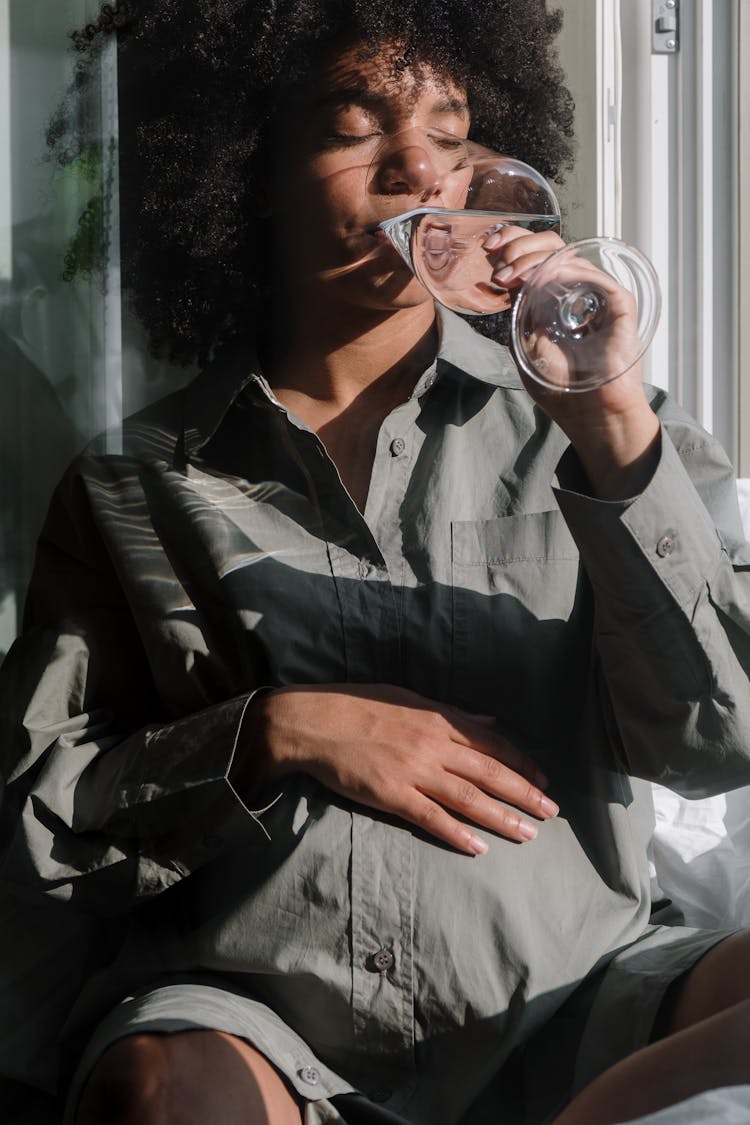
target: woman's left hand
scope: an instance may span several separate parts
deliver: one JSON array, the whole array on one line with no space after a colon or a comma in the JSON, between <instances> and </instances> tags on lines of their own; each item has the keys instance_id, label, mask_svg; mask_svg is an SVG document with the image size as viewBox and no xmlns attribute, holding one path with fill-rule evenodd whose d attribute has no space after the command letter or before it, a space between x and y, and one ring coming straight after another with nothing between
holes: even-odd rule
<instances>
[{"instance_id":1,"label":"woman's left hand","mask_svg":"<svg viewBox=\"0 0 750 1125\"><path fill-rule=\"evenodd\" d=\"M587 350L585 340L567 350L541 335L530 343L551 367L555 365L558 382L574 381L576 363L610 371L611 380L598 388L581 392L550 390L529 377L519 366L521 376L528 393L568 436L586 472L594 494L603 499L624 499L641 491L654 471L660 448L660 427L644 393L640 361L621 373L632 351L636 325L636 312L632 296L611 277L579 259L573 268L577 279L584 279L605 292L607 301L606 320L597 333L596 342ZM485 245L496 257L493 282L517 290L547 257L565 244L554 233L533 234L519 228L507 227L491 236Z\"/></svg>"}]
</instances>

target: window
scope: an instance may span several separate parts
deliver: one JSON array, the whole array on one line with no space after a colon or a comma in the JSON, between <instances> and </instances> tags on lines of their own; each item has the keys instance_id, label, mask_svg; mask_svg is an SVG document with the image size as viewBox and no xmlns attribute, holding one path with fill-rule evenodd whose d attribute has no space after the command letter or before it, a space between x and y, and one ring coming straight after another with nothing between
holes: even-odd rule
<instances>
[{"instance_id":1,"label":"window","mask_svg":"<svg viewBox=\"0 0 750 1125\"><path fill-rule=\"evenodd\" d=\"M69 49L68 30L82 26L99 11L95 0L0 0L0 658L16 635L37 537L52 489L74 454L95 434L109 429L114 450L120 418L183 382L187 374L147 360L140 329L122 312L118 249L117 160L117 55L112 43L103 54L98 82L82 110L95 143L63 172L46 161L45 131L70 82L74 60ZM92 233L92 246L105 247L103 274L84 272L73 281L63 280L66 253L76 239L84 240Z\"/></svg>"},{"instance_id":2,"label":"window","mask_svg":"<svg viewBox=\"0 0 750 1125\"><path fill-rule=\"evenodd\" d=\"M739 108L748 104L748 79L739 62L750 53L750 10L742 0L561 0L567 27L561 43L562 60L577 97L578 134L582 143L579 164L568 189L571 234L588 234L595 215L598 233L616 235L638 246L651 258L659 274L663 295L661 323L647 361L647 379L670 390L721 441L740 472L750 475L750 389L740 381L741 357L749 358L750 286L747 224L739 208L740 184L750 177L750 133ZM660 16L672 16L677 24L676 49L653 50L654 21ZM587 218L583 230L578 216Z\"/></svg>"}]
</instances>

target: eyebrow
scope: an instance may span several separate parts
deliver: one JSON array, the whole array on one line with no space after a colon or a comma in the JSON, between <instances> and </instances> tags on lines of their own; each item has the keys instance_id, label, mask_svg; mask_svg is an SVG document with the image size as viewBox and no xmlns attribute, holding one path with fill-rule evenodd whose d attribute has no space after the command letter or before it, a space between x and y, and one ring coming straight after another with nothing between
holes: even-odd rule
<instances>
[{"instance_id":1,"label":"eyebrow","mask_svg":"<svg viewBox=\"0 0 750 1125\"><path fill-rule=\"evenodd\" d=\"M315 108L319 109L331 106L359 105L367 109L380 110L387 107L392 99L386 94L375 92L363 87L342 87L321 96L315 103ZM467 102L460 98L453 96L446 96L437 99L431 107L431 112L441 115L469 115L469 108Z\"/></svg>"}]
</instances>

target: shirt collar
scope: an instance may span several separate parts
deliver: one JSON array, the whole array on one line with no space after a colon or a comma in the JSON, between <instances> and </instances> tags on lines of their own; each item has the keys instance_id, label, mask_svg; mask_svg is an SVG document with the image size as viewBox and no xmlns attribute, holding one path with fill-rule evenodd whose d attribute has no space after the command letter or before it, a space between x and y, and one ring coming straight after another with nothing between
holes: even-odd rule
<instances>
[{"instance_id":1,"label":"shirt collar","mask_svg":"<svg viewBox=\"0 0 750 1125\"><path fill-rule=\"evenodd\" d=\"M266 386L254 348L243 338L221 348L200 373L185 387L183 432L184 452L188 459L213 437L230 408L251 381ZM522 384L508 349L480 335L458 315L438 305L439 347L433 370L438 378L445 372L446 366L491 385L504 388L520 389ZM415 389L416 394L434 381L423 376Z\"/></svg>"},{"instance_id":2,"label":"shirt collar","mask_svg":"<svg viewBox=\"0 0 750 1125\"><path fill-rule=\"evenodd\" d=\"M440 333L440 343L437 358L437 372L441 374L441 367L445 364L492 386L514 389L521 389L523 385L508 348L479 334L468 322L455 313L437 304Z\"/></svg>"},{"instance_id":3,"label":"shirt collar","mask_svg":"<svg viewBox=\"0 0 750 1125\"><path fill-rule=\"evenodd\" d=\"M186 387L184 393L183 438L185 456L189 459L213 437L227 413L242 391L261 371L254 348L248 344L247 338L235 341L220 348L212 359Z\"/></svg>"}]
</instances>

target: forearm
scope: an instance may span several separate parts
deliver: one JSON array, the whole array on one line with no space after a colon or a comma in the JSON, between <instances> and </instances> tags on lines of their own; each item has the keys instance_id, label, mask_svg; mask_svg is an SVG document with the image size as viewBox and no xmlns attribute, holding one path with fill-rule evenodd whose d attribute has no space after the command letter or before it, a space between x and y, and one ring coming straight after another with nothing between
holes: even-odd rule
<instances>
[{"instance_id":1,"label":"forearm","mask_svg":"<svg viewBox=\"0 0 750 1125\"><path fill-rule=\"evenodd\" d=\"M143 723L139 700L146 688L133 658L115 669L122 704L113 708L113 689L106 677L114 662L92 648L93 637L79 626L79 634L58 637L55 657L31 691L26 680L35 652L48 648L44 638L31 632L16 643L3 669L0 722L6 789L2 812L2 878L31 892L63 898L75 895L85 910L118 910L136 898L155 894L216 855L218 849L230 847L234 839L266 834L231 783L230 775L247 696L223 702L169 723L146 723L128 732L128 723ZM95 706L96 699L108 700L110 707Z\"/></svg>"},{"instance_id":2,"label":"forearm","mask_svg":"<svg viewBox=\"0 0 750 1125\"><path fill-rule=\"evenodd\" d=\"M651 478L658 463L661 446L660 423L645 399L643 404L625 413L612 414L580 424L571 423L567 428L567 434L585 472L592 495L602 500L623 500L640 494Z\"/></svg>"},{"instance_id":3,"label":"forearm","mask_svg":"<svg viewBox=\"0 0 750 1125\"><path fill-rule=\"evenodd\" d=\"M746 733L750 726L750 621L742 609L747 600L745 568L733 566L706 505L728 511L724 497L734 489L730 465L715 458L716 444L694 427L682 437L684 453L694 475L693 484L671 440L666 435L656 469L644 492L628 502L603 503L569 487L558 490L558 500L579 548L596 599L596 641L601 670L621 740L625 769L696 795L741 784L750 778ZM560 467L560 476L570 485L571 452Z\"/></svg>"}]
</instances>

